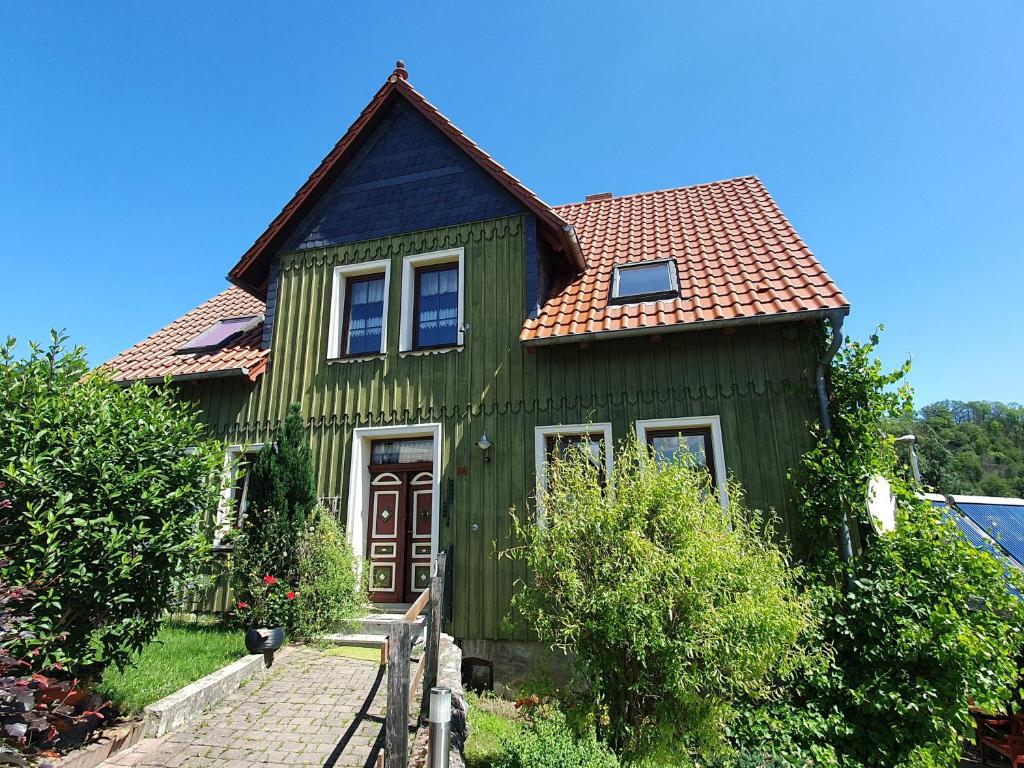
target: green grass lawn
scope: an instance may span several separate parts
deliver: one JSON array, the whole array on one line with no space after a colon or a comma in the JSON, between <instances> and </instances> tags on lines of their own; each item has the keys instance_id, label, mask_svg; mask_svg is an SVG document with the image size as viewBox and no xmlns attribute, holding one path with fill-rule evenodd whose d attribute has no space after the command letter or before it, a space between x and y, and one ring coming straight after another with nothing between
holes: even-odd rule
<instances>
[{"instance_id":1,"label":"green grass lawn","mask_svg":"<svg viewBox=\"0 0 1024 768\"><path fill-rule=\"evenodd\" d=\"M490 768L495 757L501 752L501 743L503 739L512 735L521 727L518 721L518 712L512 703L490 695L479 696L467 692L469 737L465 746L466 768Z\"/></svg>"},{"instance_id":2,"label":"green grass lawn","mask_svg":"<svg viewBox=\"0 0 1024 768\"><path fill-rule=\"evenodd\" d=\"M146 706L215 671L246 654L242 631L214 625L168 622L149 645L145 647L132 666L120 672L115 668L108 669L96 692L112 702L123 717L135 714Z\"/></svg>"}]
</instances>

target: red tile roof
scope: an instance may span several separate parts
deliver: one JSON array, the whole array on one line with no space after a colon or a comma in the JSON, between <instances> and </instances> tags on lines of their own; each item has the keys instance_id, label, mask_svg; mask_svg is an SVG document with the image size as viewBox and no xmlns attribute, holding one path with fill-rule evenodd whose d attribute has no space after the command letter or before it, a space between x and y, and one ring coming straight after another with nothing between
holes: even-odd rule
<instances>
[{"instance_id":1,"label":"red tile roof","mask_svg":"<svg viewBox=\"0 0 1024 768\"><path fill-rule=\"evenodd\" d=\"M560 248L568 252L568 257L576 269L584 266L576 237L556 212L470 139L408 83L406 71L401 61L397 67L342 137L263 233L243 255L227 275L230 281L261 298L266 296L266 280L270 260L289 232L291 223L299 220L317 200L361 143L385 103L391 98L402 97L446 135L536 216Z\"/></svg>"},{"instance_id":2,"label":"red tile roof","mask_svg":"<svg viewBox=\"0 0 1024 768\"><path fill-rule=\"evenodd\" d=\"M154 380L169 376L178 379L198 378L213 375L244 375L253 380L265 371L269 351L261 348L262 323L246 333L228 346L211 352L178 354L177 350L222 319L237 317L263 315L266 304L238 288L231 287L104 364L118 381Z\"/></svg>"},{"instance_id":3,"label":"red tile roof","mask_svg":"<svg viewBox=\"0 0 1024 768\"><path fill-rule=\"evenodd\" d=\"M583 340L598 333L648 333L698 323L752 322L792 315L817 316L831 310L848 311L849 303L756 177L746 177L675 189L588 201L556 207L556 211L575 227L587 262L587 270L543 305L537 317L526 320L519 339L528 343ZM672 258L678 267L680 298L635 304L610 304L614 265Z\"/></svg>"}]
</instances>

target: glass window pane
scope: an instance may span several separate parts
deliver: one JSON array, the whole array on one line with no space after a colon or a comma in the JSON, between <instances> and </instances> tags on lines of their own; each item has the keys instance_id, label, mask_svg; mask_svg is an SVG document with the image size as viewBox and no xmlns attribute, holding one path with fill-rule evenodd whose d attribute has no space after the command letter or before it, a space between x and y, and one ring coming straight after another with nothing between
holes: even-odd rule
<instances>
[{"instance_id":1,"label":"glass window pane","mask_svg":"<svg viewBox=\"0 0 1024 768\"><path fill-rule=\"evenodd\" d=\"M547 437L547 456L549 460L555 454L565 455L575 450L585 451L593 464L597 467L603 480L605 479L604 441L602 435L594 435L581 434L577 435L555 435Z\"/></svg>"},{"instance_id":2,"label":"glass window pane","mask_svg":"<svg viewBox=\"0 0 1024 768\"><path fill-rule=\"evenodd\" d=\"M346 320L347 329L346 354L369 354L382 352L381 345L383 327L384 277L381 275L366 279L352 280L349 284L349 299L348 316Z\"/></svg>"},{"instance_id":3,"label":"glass window pane","mask_svg":"<svg viewBox=\"0 0 1024 768\"><path fill-rule=\"evenodd\" d=\"M195 351L219 348L231 340L255 320L254 316L243 317L220 320L217 324L207 330L181 347L179 351Z\"/></svg>"},{"instance_id":4,"label":"glass window pane","mask_svg":"<svg viewBox=\"0 0 1024 768\"><path fill-rule=\"evenodd\" d=\"M458 335L458 265L452 265L440 269L428 268L417 271L417 280L415 346L421 348L457 345Z\"/></svg>"},{"instance_id":5,"label":"glass window pane","mask_svg":"<svg viewBox=\"0 0 1024 768\"><path fill-rule=\"evenodd\" d=\"M433 458L432 438L416 438L407 440L381 440L372 442L370 464L393 464L431 462Z\"/></svg>"},{"instance_id":6,"label":"glass window pane","mask_svg":"<svg viewBox=\"0 0 1024 768\"><path fill-rule=\"evenodd\" d=\"M684 461L708 471L714 486L714 473L710 465L712 452L711 447L711 431L706 428L651 431L647 433L647 439L657 462L662 463Z\"/></svg>"},{"instance_id":7,"label":"glass window pane","mask_svg":"<svg viewBox=\"0 0 1024 768\"><path fill-rule=\"evenodd\" d=\"M672 264L665 262L655 264L618 267L618 290L616 296L621 297L665 292L673 290L670 269Z\"/></svg>"}]
</instances>

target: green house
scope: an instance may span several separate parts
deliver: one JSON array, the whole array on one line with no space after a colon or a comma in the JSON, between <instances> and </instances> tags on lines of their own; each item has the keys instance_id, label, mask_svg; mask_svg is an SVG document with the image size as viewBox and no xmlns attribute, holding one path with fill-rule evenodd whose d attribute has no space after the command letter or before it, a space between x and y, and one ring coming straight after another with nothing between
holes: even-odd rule
<instances>
[{"instance_id":1,"label":"green house","mask_svg":"<svg viewBox=\"0 0 1024 768\"><path fill-rule=\"evenodd\" d=\"M756 178L747 177L634 195L591 194L582 202L550 207L476 145L411 86L401 62L345 134L228 274L231 287L107 363L121 381L173 379L182 396L198 403L212 433L240 454L270 442L290 403L298 402L308 423L320 494L345 526L355 553L367 563L372 598L380 603L410 603L427 583L436 551L452 548L452 633L485 653L527 636L526 629L506 620L522 567L494 553L512 544L510 510L529 516L548 455L558 444L581 443L607 468L615 461L615 443L634 429L659 452L689 451L708 470L723 501L730 474L743 484L750 506L777 511L792 542L801 538L790 508L787 472L810 445L809 424L819 419L817 376L828 322L838 326L850 305ZM223 491L245 509L245 478Z\"/></svg>"}]
</instances>

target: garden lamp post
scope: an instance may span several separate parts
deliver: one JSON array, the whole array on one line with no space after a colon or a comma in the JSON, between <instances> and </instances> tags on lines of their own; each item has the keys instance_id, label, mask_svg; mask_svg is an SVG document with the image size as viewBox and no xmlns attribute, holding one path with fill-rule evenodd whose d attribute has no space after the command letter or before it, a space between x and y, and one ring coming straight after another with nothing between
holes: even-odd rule
<instances>
[{"instance_id":1,"label":"garden lamp post","mask_svg":"<svg viewBox=\"0 0 1024 768\"><path fill-rule=\"evenodd\" d=\"M451 689L446 687L433 687L430 694L429 715L428 768L449 768L449 757L451 722Z\"/></svg>"}]
</instances>

